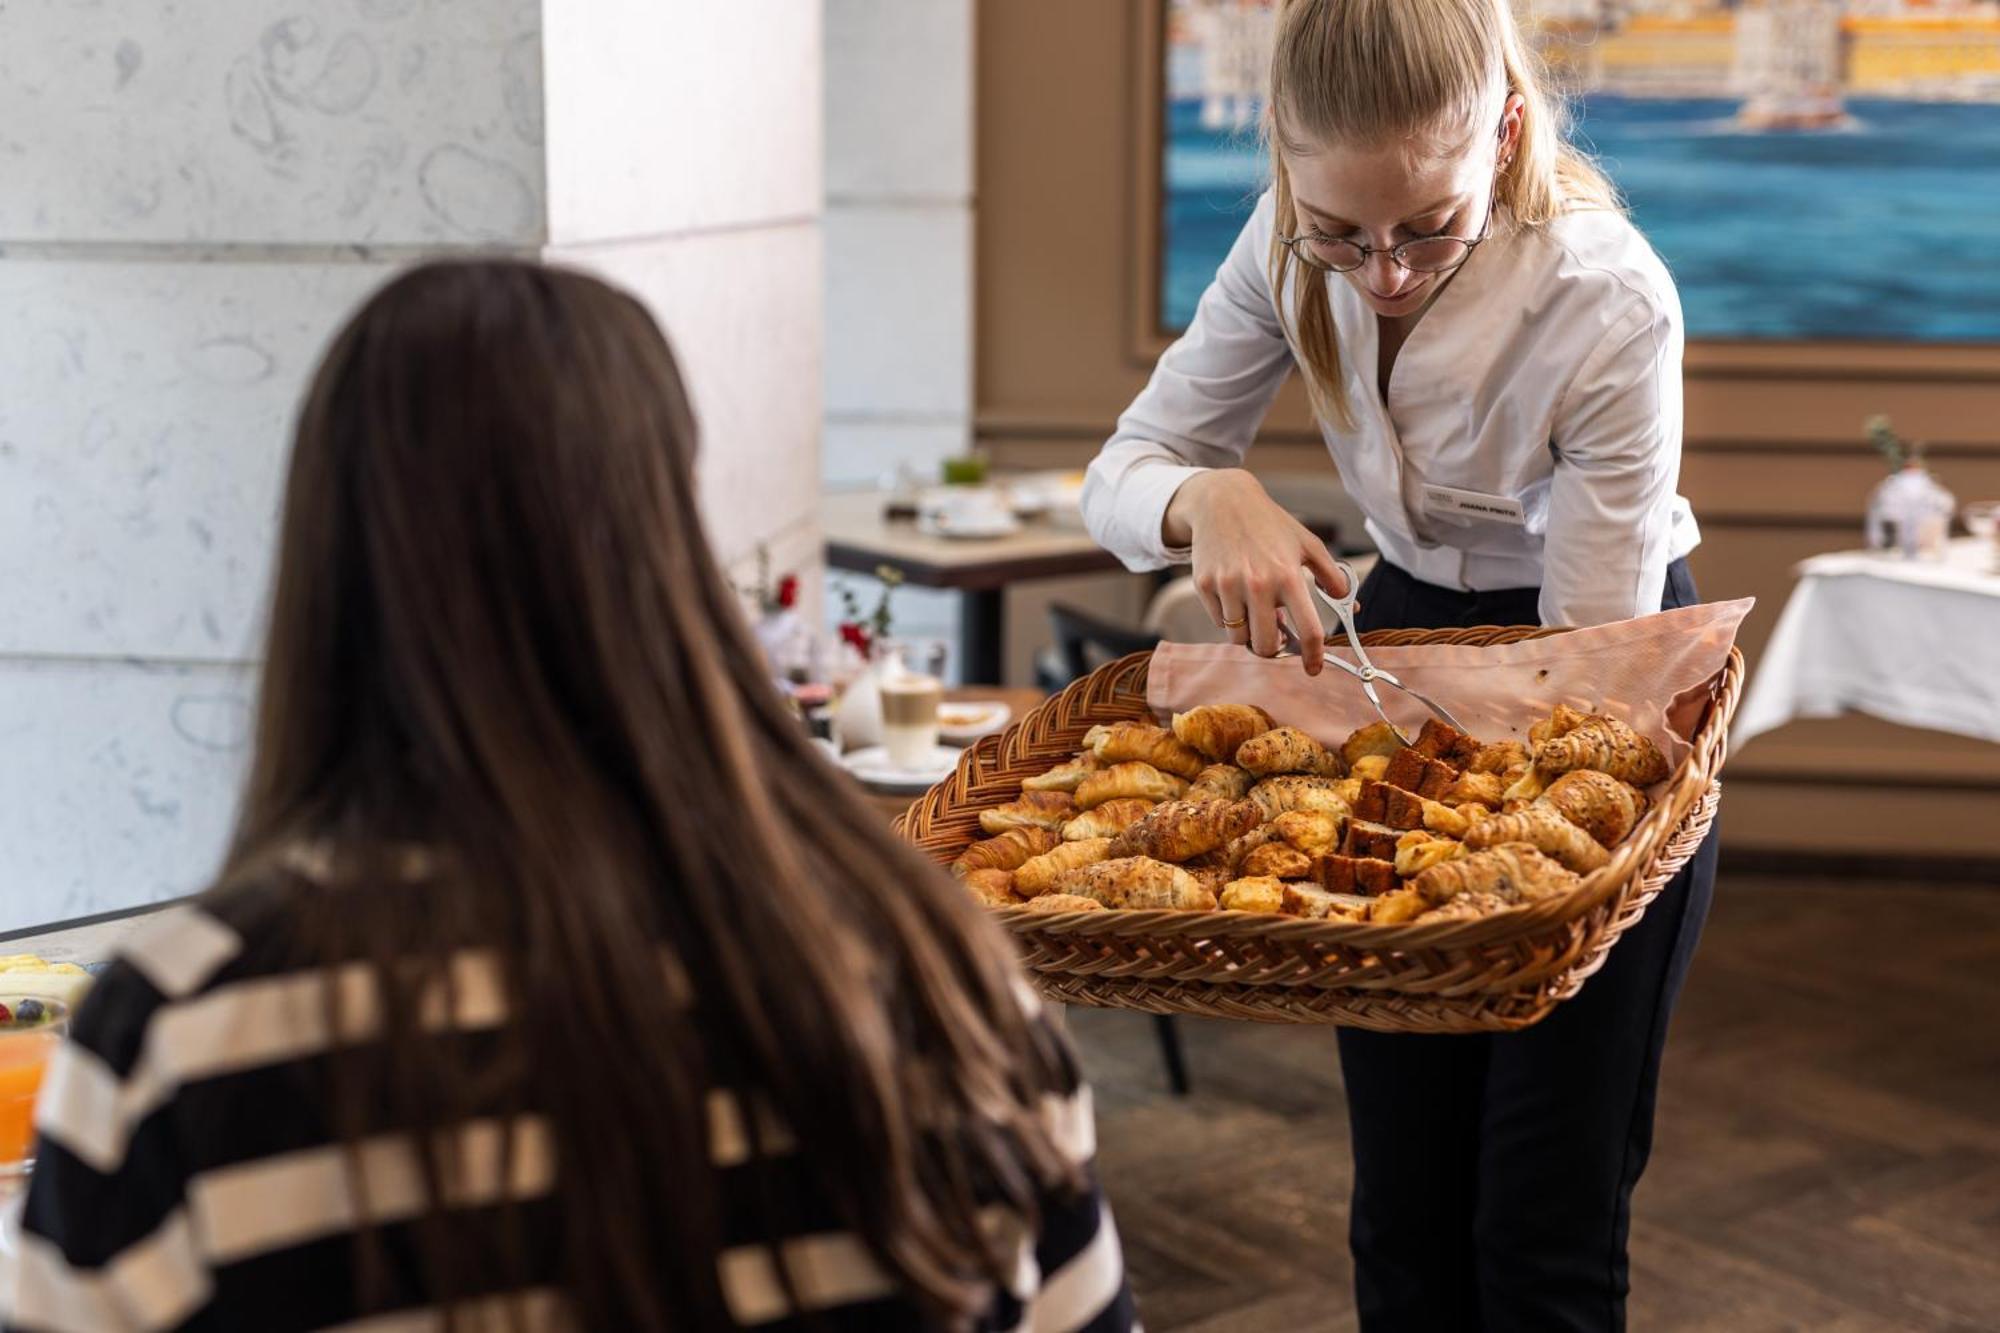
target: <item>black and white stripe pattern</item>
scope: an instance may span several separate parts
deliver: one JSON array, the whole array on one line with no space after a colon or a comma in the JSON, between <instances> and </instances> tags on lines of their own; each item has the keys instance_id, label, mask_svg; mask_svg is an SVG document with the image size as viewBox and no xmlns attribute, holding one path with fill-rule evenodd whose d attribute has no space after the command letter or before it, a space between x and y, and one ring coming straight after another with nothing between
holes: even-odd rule
<instances>
[{"instance_id":1,"label":"black and white stripe pattern","mask_svg":"<svg viewBox=\"0 0 2000 1333\"><path fill-rule=\"evenodd\" d=\"M310 1089L325 1086L330 1048L368 1039L377 1028L375 988L359 966L337 971L341 1033L329 1033L323 974L258 965L242 931L208 908L171 910L136 934L100 981L51 1066L38 1111L40 1162L20 1215L0 1220L0 1327L25 1333L105 1333L236 1329L427 1333L443 1323L418 1290L399 1291L399 1309L358 1310L351 1233L358 1222L353 1166ZM792 1306L766 1243L767 1212L724 1217L728 1247L717 1258L724 1293L738 1326L773 1333L814 1328L891 1333L923 1327L919 1313L835 1216L792 1150L790 1137L755 1100L716 1089L707 1104L713 1168L725 1176L756 1173L759 1189L726 1189L723 1198L783 1195L788 1228L782 1243L800 1305ZM1137 1327L1112 1218L1096 1193L1046 1202L1040 1236L1019 1235L1019 1268L982 1326L995 1331L1129 1330ZM538 1116L461 1123L447 1138L459 1164L450 1207L476 1214L506 1209L519 1223L531 1255L552 1253L562 1199L546 1122ZM388 1126L359 1144L358 1167L370 1217L390 1254L411 1254L423 1199L413 1140ZM506 993L492 959L470 951L454 959L452 984L422 1006L420 1023L436 1042L490 1044L507 1015ZM501 1274L459 1326L558 1330L570 1327L551 1272ZM1086 1166L1095 1152L1087 1088L1046 1107L1063 1149ZM764 1157L753 1160L745 1115L757 1114ZM989 1224L1023 1233L1018 1220L996 1212Z\"/></svg>"}]
</instances>

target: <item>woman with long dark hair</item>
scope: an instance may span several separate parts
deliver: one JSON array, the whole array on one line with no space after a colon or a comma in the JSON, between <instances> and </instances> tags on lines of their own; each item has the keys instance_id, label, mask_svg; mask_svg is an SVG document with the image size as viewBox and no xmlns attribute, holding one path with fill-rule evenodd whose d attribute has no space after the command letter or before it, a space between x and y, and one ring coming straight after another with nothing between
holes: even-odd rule
<instances>
[{"instance_id":1,"label":"woman with long dark hair","mask_svg":"<svg viewBox=\"0 0 2000 1333\"><path fill-rule=\"evenodd\" d=\"M292 462L252 768L235 841L215 889L148 926L100 981L48 1077L39 1163L0 1298L8 1327L23 1329L704 1329L1129 1328L1133 1322L1116 1236L1090 1179L1090 1111L1072 1062L974 904L892 834L819 757L768 687L697 515L693 423L670 348L638 302L584 275L515 262L428 265L389 283L339 333L304 404Z\"/></svg>"}]
</instances>

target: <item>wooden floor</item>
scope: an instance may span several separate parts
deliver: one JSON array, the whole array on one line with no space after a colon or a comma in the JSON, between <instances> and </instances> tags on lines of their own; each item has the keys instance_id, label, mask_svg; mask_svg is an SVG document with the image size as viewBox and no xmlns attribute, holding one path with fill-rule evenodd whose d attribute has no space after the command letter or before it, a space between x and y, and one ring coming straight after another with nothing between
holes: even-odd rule
<instances>
[{"instance_id":1,"label":"wooden floor","mask_svg":"<svg viewBox=\"0 0 2000 1333\"><path fill-rule=\"evenodd\" d=\"M1653 1158L1634 1202L1631 1328L1697 1331L2000 1330L2000 889L1724 880L1669 1042ZM1194 1091L1186 1100L1169 1097L1148 1018L1130 1013L1073 1009L1070 1020L1098 1093L1100 1159L1148 1329L1155 1333L1301 1333L1355 1328L1345 1236L1349 1170L1345 1108L1331 1031L1183 1019Z\"/></svg>"}]
</instances>

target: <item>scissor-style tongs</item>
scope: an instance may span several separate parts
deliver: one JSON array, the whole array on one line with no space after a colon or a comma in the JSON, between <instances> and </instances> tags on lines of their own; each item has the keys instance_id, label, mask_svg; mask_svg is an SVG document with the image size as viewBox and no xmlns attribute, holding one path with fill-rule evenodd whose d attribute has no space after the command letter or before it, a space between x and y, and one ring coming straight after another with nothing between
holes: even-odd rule
<instances>
[{"instance_id":1,"label":"scissor-style tongs","mask_svg":"<svg viewBox=\"0 0 2000 1333\"><path fill-rule=\"evenodd\" d=\"M1417 699L1435 716L1460 731L1465 730L1446 709L1421 692L1405 684L1393 674L1373 665L1356 630L1353 615L1356 603L1358 581L1352 568L1344 562L1335 561L1336 567L1345 581L1346 591L1338 598L1326 593L1315 577L1308 580L1317 596L1332 610L1358 662L1354 664L1328 650L1325 661L1355 677L1373 708L1404 745L1412 744L1412 739L1386 715L1374 683L1378 680ZM1300 646L1295 630L1281 620L1280 624L1288 646L1275 655L1280 658L1299 655ZM1329 633L1324 640L1329 650L1336 645L1336 637Z\"/></svg>"}]
</instances>

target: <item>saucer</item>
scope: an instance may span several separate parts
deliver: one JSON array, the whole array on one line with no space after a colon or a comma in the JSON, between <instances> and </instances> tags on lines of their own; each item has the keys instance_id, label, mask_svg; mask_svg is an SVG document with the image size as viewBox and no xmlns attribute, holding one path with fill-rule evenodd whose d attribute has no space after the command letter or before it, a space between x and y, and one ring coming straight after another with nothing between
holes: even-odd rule
<instances>
[{"instance_id":1,"label":"saucer","mask_svg":"<svg viewBox=\"0 0 2000 1333\"><path fill-rule=\"evenodd\" d=\"M924 764L914 768L902 767L891 763L886 747L873 746L844 755L841 762L857 779L872 787L893 792L923 792L955 771L961 755L961 750L944 746L936 747Z\"/></svg>"}]
</instances>

